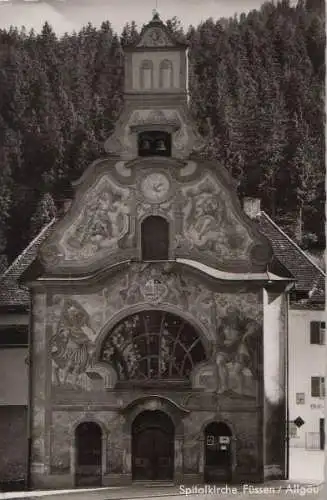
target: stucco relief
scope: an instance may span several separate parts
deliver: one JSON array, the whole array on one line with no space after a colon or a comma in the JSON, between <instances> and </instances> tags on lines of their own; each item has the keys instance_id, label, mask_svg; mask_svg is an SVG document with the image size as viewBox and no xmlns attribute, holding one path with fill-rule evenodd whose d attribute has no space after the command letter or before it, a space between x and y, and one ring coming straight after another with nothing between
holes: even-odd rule
<instances>
[{"instance_id":1,"label":"stucco relief","mask_svg":"<svg viewBox=\"0 0 327 500\"><path fill-rule=\"evenodd\" d=\"M145 47L143 48L150 47L172 47L173 45L172 41L169 38L163 29L160 27L156 28L154 27L152 28L148 28L145 32L137 46L138 47Z\"/></svg>"},{"instance_id":2,"label":"stucco relief","mask_svg":"<svg viewBox=\"0 0 327 500\"><path fill-rule=\"evenodd\" d=\"M125 281L120 290L120 295L124 304L129 305L140 302L161 303L172 303L187 309L188 302L187 297L189 292L187 290L187 284L181 274L175 273L170 271L169 265L139 264L135 264L131 269L129 274L126 276Z\"/></svg>"},{"instance_id":3,"label":"stucco relief","mask_svg":"<svg viewBox=\"0 0 327 500\"><path fill-rule=\"evenodd\" d=\"M181 188L184 204L183 214L184 228L183 235L178 243L178 247L212 252L217 259L247 259L249 254L249 250L252 240L248 232L237 219L230 201L226 197L226 195L212 175L208 174L205 177L192 186L186 186Z\"/></svg>"},{"instance_id":4,"label":"stucco relief","mask_svg":"<svg viewBox=\"0 0 327 500\"><path fill-rule=\"evenodd\" d=\"M104 176L99 181L96 186L92 187L85 197L82 204L83 209L80 215L77 219L64 233L57 247L51 244L43 249L42 254L44 261L53 263L56 257L59 261L63 259L67 261L78 261L93 258L96 254L100 254L111 252L118 249L122 240L128 233L130 226L130 209L129 205L130 195L130 189L126 188L122 188L114 183L108 176Z\"/></svg>"},{"instance_id":5,"label":"stucco relief","mask_svg":"<svg viewBox=\"0 0 327 500\"><path fill-rule=\"evenodd\" d=\"M139 202L136 209L136 213L139 220L145 216L150 214L153 215L159 215L169 216L172 220L173 216L173 205L172 200L168 200L168 201L154 205L147 202Z\"/></svg>"}]
</instances>

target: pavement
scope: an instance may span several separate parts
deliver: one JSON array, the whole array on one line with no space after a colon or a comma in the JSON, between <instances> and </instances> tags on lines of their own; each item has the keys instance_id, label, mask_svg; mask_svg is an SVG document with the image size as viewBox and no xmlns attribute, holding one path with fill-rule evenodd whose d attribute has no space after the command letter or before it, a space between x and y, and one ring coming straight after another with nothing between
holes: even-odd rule
<instances>
[{"instance_id":1,"label":"pavement","mask_svg":"<svg viewBox=\"0 0 327 500\"><path fill-rule=\"evenodd\" d=\"M327 496L324 491L324 483L317 481L304 481L300 482L286 481L269 481L264 484L222 485L223 486L203 485L172 485L150 486L133 484L129 486L105 488L44 491L0 493L0 500L20 500L27 498L30 500L38 500L41 496L45 500L126 500L143 499L152 500L162 498L176 500L184 497L190 500L196 499L197 500L218 498L224 498L224 500L241 498L245 500L249 499L254 500L254 495L259 499L263 498L266 500L282 496L293 498L301 498L305 496L305 500L326 500Z\"/></svg>"},{"instance_id":2,"label":"pavement","mask_svg":"<svg viewBox=\"0 0 327 500\"><path fill-rule=\"evenodd\" d=\"M324 469L325 455L323 451L309 451L301 449L290 449L290 481L269 481L264 484L242 485L215 487L207 485L176 485L166 484L156 485L150 484L146 485L134 483L130 486L88 489L19 492L10 492L0 493L0 500L22 500L26 498L30 500L37 500L41 497L45 500L127 500L142 499L153 500L161 498L175 500L185 497L189 500L206 500L220 498L224 500L253 500L257 499L272 500L282 496L287 500L302 498L306 500L327 500L327 489L324 483Z\"/></svg>"}]
</instances>

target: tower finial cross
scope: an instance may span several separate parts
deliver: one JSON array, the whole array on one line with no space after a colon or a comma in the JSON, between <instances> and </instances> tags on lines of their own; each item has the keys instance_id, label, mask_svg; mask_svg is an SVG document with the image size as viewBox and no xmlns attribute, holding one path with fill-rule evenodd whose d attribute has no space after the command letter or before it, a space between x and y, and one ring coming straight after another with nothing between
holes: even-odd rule
<instances>
[{"instance_id":1,"label":"tower finial cross","mask_svg":"<svg viewBox=\"0 0 327 500\"><path fill-rule=\"evenodd\" d=\"M152 12L153 12L153 17L159 17L158 8L158 0L156 0L155 3L155 7Z\"/></svg>"}]
</instances>

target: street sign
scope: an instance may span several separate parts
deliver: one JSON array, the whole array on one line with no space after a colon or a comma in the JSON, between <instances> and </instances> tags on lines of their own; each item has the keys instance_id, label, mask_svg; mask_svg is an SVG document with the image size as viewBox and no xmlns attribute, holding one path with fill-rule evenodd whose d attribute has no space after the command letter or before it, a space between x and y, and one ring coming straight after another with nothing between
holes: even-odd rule
<instances>
[{"instance_id":1,"label":"street sign","mask_svg":"<svg viewBox=\"0 0 327 500\"><path fill-rule=\"evenodd\" d=\"M302 427L305 423L303 419L301 417L297 417L294 421L294 423L298 428Z\"/></svg>"}]
</instances>

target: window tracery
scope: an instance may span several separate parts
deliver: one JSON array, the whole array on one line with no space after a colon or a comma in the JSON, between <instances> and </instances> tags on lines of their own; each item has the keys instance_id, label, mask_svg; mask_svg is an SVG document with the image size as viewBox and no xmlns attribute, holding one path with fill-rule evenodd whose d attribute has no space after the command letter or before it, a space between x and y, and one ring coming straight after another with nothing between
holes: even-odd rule
<instances>
[{"instance_id":1,"label":"window tracery","mask_svg":"<svg viewBox=\"0 0 327 500\"><path fill-rule=\"evenodd\" d=\"M124 319L110 332L105 341L102 349L101 360L112 364L116 370L120 381L133 380L137 381L158 380L183 380L188 379L195 365L206 360L206 354L202 341L193 327L186 321L174 314L158 310L148 310L135 314Z\"/></svg>"}]
</instances>

